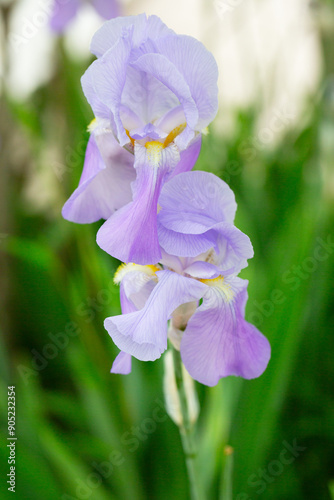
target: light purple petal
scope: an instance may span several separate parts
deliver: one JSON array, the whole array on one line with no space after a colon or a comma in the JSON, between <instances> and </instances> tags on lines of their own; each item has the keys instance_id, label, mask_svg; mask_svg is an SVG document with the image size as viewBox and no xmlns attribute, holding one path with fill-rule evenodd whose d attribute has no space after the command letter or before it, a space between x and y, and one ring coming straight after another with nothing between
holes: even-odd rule
<instances>
[{"instance_id":1,"label":"light purple petal","mask_svg":"<svg viewBox=\"0 0 334 500\"><path fill-rule=\"evenodd\" d=\"M198 121L198 111L195 103L193 99L189 88L181 72L163 55L156 53L147 53L138 58L132 65L135 69L151 75L173 92L178 99L183 108L187 124L185 130L175 138L175 142L181 150L186 148L189 143L194 136L194 129Z\"/></svg>"},{"instance_id":2,"label":"light purple petal","mask_svg":"<svg viewBox=\"0 0 334 500\"><path fill-rule=\"evenodd\" d=\"M183 274L183 265L180 258L173 255L171 255L167 253L162 249L162 257L160 261L160 263L164 266L164 270L165 269L173 270L179 274Z\"/></svg>"},{"instance_id":3,"label":"light purple petal","mask_svg":"<svg viewBox=\"0 0 334 500\"><path fill-rule=\"evenodd\" d=\"M135 112L128 107L122 104L120 107L120 115L122 123L125 129L129 132L137 128L144 127L145 125L144 123Z\"/></svg>"},{"instance_id":4,"label":"light purple petal","mask_svg":"<svg viewBox=\"0 0 334 500\"><path fill-rule=\"evenodd\" d=\"M169 254L181 257L196 257L212 248L215 244L214 233L209 232L201 234L185 234L176 232L165 228L159 221L159 215L158 218L158 236L160 245L163 250Z\"/></svg>"},{"instance_id":5,"label":"light purple petal","mask_svg":"<svg viewBox=\"0 0 334 500\"><path fill-rule=\"evenodd\" d=\"M169 88L152 75L139 70L129 65L126 69L126 78L121 98L123 104L135 112L146 125L160 116L164 116L170 109L173 109L179 105L179 99ZM168 134L172 129L166 130Z\"/></svg>"},{"instance_id":6,"label":"light purple petal","mask_svg":"<svg viewBox=\"0 0 334 500\"><path fill-rule=\"evenodd\" d=\"M161 271L157 273L159 281L153 290L144 307L139 311L123 315L112 317L106 319L104 325L109 334L115 343L121 350L130 354L143 361L154 360L160 357L167 347L167 322L174 310L182 304L200 299L207 289L206 285L198 281L187 278L170 271Z\"/></svg>"},{"instance_id":7,"label":"light purple petal","mask_svg":"<svg viewBox=\"0 0 334 500\"><path fill-rule=\"evenodd\" d=\"M50 28L56 32L62 32L70 22L75 16L77 12L80 5L80 0L68 0L65 2L61 0L54 0L52 13L50 20Z\"/></svg>"},{"instance_id":8,"label":"light purple petal","mask_svg":"<svg viewBox=\"0 0 334 500\"><path fill-rule=\"evenodd\" d=\"M218 74L218 70L216 62L212 54L205 48L203 44L194 38L184 35L168 36L156 41L157 51L166 57L182 74L190 89L192 97L196 104L199 115L199 119L195 127L196 130L200 131L208 125L216 115L218 108L218 89L217 84Z\"/></svg>"},{"instance_id":9,"label":"light purple petal","mask_svg":"<svg viewBox=\"0 0 334 500\"><path fill-rule=\"evenodd\" d=\"M120 289L120 299L122 314L126 314L132 312L137 311L138 309L130 299L126 293L124 289L124 286L121 282Z\"/></svg>"},{"instance_id":10,"label":"light purple petal","mask_svg":"<svg viewBox=\"0 0 334 500\"><path fill-rule=\"evenodd\" d=\"M234 194L226 183L213 174L206 172L194 171L192 172L186 172L176 176L167 183L162 190L159 200L159 204L161 207L159 214L159 220L162 225L168 229L178 232L193 234L199 234L209 230L216 224L225 221L233 224L236 208L236 204Z\"/></svg>"},{"instance_id":11,"label":"light purple petal","mask_svg":"<svg viewBox=\"0 0 334 500\"><path fill-rule=\"evenodd\" d=\"M122 279L120 286L120 298L122 314L126 314L131 313L143 308L158 280L155 281L154 277L138 270L128 271ZM132 355L122 352L116 357L116 358L112 366L111 373L124 374L129 374L131 371L132 359ZM133 266L136 269L140 266Z\"/></svg>"},{"instance_id":12,"label":"light purple petal","mask_svg":"<svg viewBox=\"0 0 334 500\"><path fill-rule=\"evenodd\" d=\"M160 38L162 38L168 35L174 35L176 36L174 31L167 27L161 20L158 16L154 15L150 15L147 19L147 35L149 39L154 41Z\"/></svg>"},{"instance_id":13,"label":"light purple petal","mask_svg":"<svg viewBox=\"0 0 334 500\"><path fill-rule=\"evenodd\" d=\"M131 373L132 363L132 356L128 354L121 351L115 359L110 372L116 374L121 374L126 375L130 373Z\"/></svg>"},{"instance_id":14,"label":"light purple petal","mask_svg":"<svg viewBox=\"0 0 334 500\"><path fill-rule=\"evenodd\" d=\"M186 122L186 119L182 105L178 105L170 109L163 115L157 120L156 125L167 133Z\"/></svg>"},{"instance_id":15,"label":"light purple petal","mask_svg":"<svg viewBox=\"0 0 334 500\"><path fill-rule=\"evenodd\" d=\"M95 117L102 118L108 120L111 118L111 113L107 106L103 103L101 101L97 96L94 86L94 71L89 67L81 78L81 82L82 88L86 98L90 105L94 113Z\"/></svg>"},{"instance_id":16,"label":"light purple petal","mask_svg":"<svg viewBox=\"0 0 334 500\"><path fill-rule=\"evenodd\" d=\"M128 31L122 35L122 36L111 49L110 49L99 59L95 60L87 70L82 80L83 89L88 100L92 107L96 100L101 103L111 111L113 120L115 124L118 139L122 147L130 141L120 118L121 102L121 98L126 78L126 69L129 59L131 51L132 33ZM85 85L88 80L89 85Z\"/></svg>"},{"instance_id":17,"label":"light purple petal","mask_svg":"<svg viewBox=\"0 0 334 500\"><path fill-rule=\"evenodd\" d=\"M97 31L92 40L91 47L91 52L98 57L100 57L112 47L113 47L121 35L123 30L133 25L133 46L138 47L148 36L153 40L161 36L173 33L157 16L151 16L147 19L145 14L141 14L137 16L118 17L107 22Z\"/></svg>"},{"instance_id":18,"label":"light purple petal","mask_svg":"<svg viewBox=\"0 0 334 500\"><path fill-rule=\"evenodd\" d=\"M110 19L119 16L120 12L120 8L119 4L117 0L92 0L92 3L97 12L101 15L100 16L106 19Z\"/></svg>"},{"instance_id":19,"label":"light purple petal","mask_svg":"<svg viewBox=\"0 0 334 500\"><path fill-rule=\"evenodd\" d=\"M180 152L180 161L173 171L171 178L172 178L181 173L189 171L193 168L198 158L201 148L201 135L198 135L189 145L188 147Z\"/></svg>"},{"instance_id":20,"label":"light purple petal","mask_svg":"<svg viewBox=\"0 0 334 500\"><path fill-rule=\"evenodd\" d=\"M143 308L158 280L155 274L139 270L137 269L142 266L133 265L134 271L127 271L121 282L120 289L120 294L122 310L123 314L136 311Z\"/></svg>"},{"instance_id":21,"label":"light purple petal","mask_svg":"<svg viewBox=\"0 0 334 500\"><path fill-rule=\"evenodd\" d=\"M203 259L201 255L211 249L214 250L212 258L214 264L219 271L231 274L236 274L242 269L247 266L247 260L253 257L253 248L248 236L243 233L231 224L224 222L214 225L212 229L201 234L186 234L180 233L166 229L160 222L158 217L158 233L160 245L167 253L184 257L201 257L197 260Z\"/></svg>"},{"instance_id":22,"label":"light purple petal","mask_svg":"<svg viewBox=\"0 0 334 500\"><path fill-rule=\"evenodd\" d=\"M157 210L158 200L162 185L168 177L179 160L179 154L176 146L172 144L166 148L160 149L155 153L143 146L136 143L135 148L135 167L137 171L137 178L133 186L133 201L115 213L99 230L97 236L97 243L101 248L114 257L124 262L134 262L138 264L155 264L161 259L161 252L158 239L157 224Z\"/></svg>"},{"instance_id":23,"label":"light purple petal","mask_svg":"<svg viewBox=\"0 0 334 500\"><path fill-rule=\"evenodd\" d=\"M195 261L188 266L184 270L185 273L195 278L202 279L210 279L218 277L221 273L219 269L214 265L208 262L200 261Z\"/></svg>"},{"instance_id":24,"label":"light purple petal","mask_svg":"<svg viewBox=\"0 0 334 500\"><path fill-rule=\"evenodd\" d=\"M234 226L223 221L222 223L218 224L205 235L211 236L214 243L215 253L215 265L225 274L235 274L239 273L241 269L247 267L247 260L253 257L254 253L252 245L249 237Z\"/></svg>"},{"instance_id":25,"label":"light purple petal","mask_svg":"<svg viewBox=\"0 0 334 500\"><path fill-rule=\"evenodd\" d=\"M261 375L266 368L270 358L270 345L268 341L256 328L244 319L244 309L247 298L247 282L235 277L231 284L235 289L236 294L232 302L226 302L226 297L218 290L210 287L203 299L203 303L189 321L181 342L181 356L186 369L194 379L209 386L213 386L217 384L220 378L231 375L240 376L247 379L255 378Z\"/></svg>"},{"instance_id":26,"label":"light purple petal","mask_svg":"<svg viewBox=\"0 0 334 500\"><path fill-rule=\"evenodd\" d=\"M129 203L132 197L131 188L131 184L134 180L136 175L133 166L133 156L118 145L110 131L99 133L92 133L89 140L87 147L83 172L78 187L65 204L63 208L62 214L64 218L73 222L82 223L89 223L94 222L102 218L107 219L117 209Z\"/></svg>"}]
</instances>

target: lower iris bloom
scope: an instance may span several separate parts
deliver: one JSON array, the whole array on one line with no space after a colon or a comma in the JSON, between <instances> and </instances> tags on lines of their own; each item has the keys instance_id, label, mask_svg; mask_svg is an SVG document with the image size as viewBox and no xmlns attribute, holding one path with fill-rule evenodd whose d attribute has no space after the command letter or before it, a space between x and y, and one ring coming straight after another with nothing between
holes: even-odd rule
<instances>
[{"instance_id":1,"label":"lower iris bloom","mask_svg":"<svg viewBox=\"0 0 334 500\"><path fill-rule=\"evenodd\" d=\"M174 345L180 349L182 360L188 372L195 380L210 386L215 385L222 376L234 375L249 378L259 377L265 369L270 357L270 345L266 338L251 324L245 320L245 307L247 300L247 281L236 276L254 253L249 238L232 225L236 206L233 195L225 183L211 174L200 172L182 173L164 186L159 202L159 233L163 234L162 257L159 264L147 266L127 264L121 266L115 276L115 282L120 284L121 302L123 314L105 319L105 327L115 343L122 351L115 361L111 371L115 373L128 373L131 369L131 356L144 361L158 359L167 348L168 335ZM180 251L177 257L166 252L169 239ZM197 255L191 255L198 249L202 252Z\"/></svg>"},{"instance_id":2,"label":"lower iris bloom","mask_svg":"<svg viewBox=\"0 0 334 500\"><path fill-rule=\"evenodd\" d=\"M50 26L54 31L59 32L63 31L72 20L74 19L78 12L80 7L87 3L85 0L53 0L53 7L50 22ZM92 5L100 16L105 19L110 19L119 15L119 6L117 0L88 0Z\"/></svg>"}]
</instances>

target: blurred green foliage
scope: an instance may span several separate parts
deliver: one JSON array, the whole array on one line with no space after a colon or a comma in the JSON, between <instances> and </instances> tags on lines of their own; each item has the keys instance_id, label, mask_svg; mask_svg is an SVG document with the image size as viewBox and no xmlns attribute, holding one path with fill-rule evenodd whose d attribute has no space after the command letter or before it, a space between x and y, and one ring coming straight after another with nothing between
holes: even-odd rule
<instances>
[{"instance_id":1,"label":"blurred green foliage","mask_svg":"<svg viewBox=\"0 0 334 500\"><path fill-rule=\"evenodd\" d=\"M6 211L11 214L0 230L6 236L0 240L3 294L1 302L2 334L0 348L2 443L7 439L7 385L16 385L17 445L17 498L38 500L66 498L184 500L188 498L188 486L178 430L164 414L162 388L163 362L143 363L134 360L132 374L124 377L108 374L117 349L103 328L103 318L120 312L118 290L111 280L118 264L95 244L95 235L99 224L79 227L60 218L61 206L77 184L81 171L87 134L86 128L92 116L80 89L79 80L86 66L70 61L59 43L57 72L51 84L38 90L27 104L3 100L2 135L9 138L4 129L12 128L22 141L24 152L21 168L11 169L11 140L6 141L7 157ZM256 255L241 276L250 280L247 316L271 340L272 358L267 370L258 380L246 381L233 377L223 380L214 388L198 387L201 409L198 425L199 463L208 498L243 500L261 498L277 500L333 499L334 402L331 389L334 376L333 351L333 285L334 247L325 245L333 233L334 193L327 189L325 172L333 177L334 97L334 78L325 71L319 93L309 101L306 120L283 135L275 148L268 148L259 141L255 127L257 109L239 112L233 139L223 139L212 133L204 138L202 152L196 168L211 171L227 181L235 192L238 205L236 225L251 237ZM40 209L29 207L23 194L29 177L50 169L57 201ZM2 446L0 452L1 479L0 484L1 498L6 498L7 448ZM45 159L45 150L56 148L60 158L50 166ZM285 455L283 450L297 443L302 450ZM233 460L224 454L226 444L234 448ZM227 482L232 474L233 463L233 497ZM32 163L36 166L34 171L23 167ZM281 456L294 459L286 463Z\"/></svg>"}]
</instances>

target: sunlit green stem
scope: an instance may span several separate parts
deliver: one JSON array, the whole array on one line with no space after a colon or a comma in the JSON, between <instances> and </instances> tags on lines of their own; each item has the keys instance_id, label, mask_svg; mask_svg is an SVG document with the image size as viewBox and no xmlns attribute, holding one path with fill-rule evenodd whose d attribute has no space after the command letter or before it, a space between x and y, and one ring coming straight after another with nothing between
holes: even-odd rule
<instances>
[{"instance_id":1,"label":"sunlit green stem","mask_svg":"<svg viewBox=\"0 0 334 500\"><path fill-rule=\"evenodd\" d=\"M182 364L180 352L173 348L173 356L175 376L179 399L180 401L180 407L183 421L180 427L180 433L184 452L190 486L192 500L205 500L199 480L199 476L196 465L197 452L194 437L193 426L190 420L185 387L182 370Z\"/></svg>"}]
</instances>

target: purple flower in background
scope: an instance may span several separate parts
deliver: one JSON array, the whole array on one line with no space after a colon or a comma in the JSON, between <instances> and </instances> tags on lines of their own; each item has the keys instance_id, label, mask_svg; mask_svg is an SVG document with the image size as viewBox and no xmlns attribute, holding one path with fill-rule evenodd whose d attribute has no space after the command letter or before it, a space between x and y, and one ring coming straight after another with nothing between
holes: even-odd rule
<instances>
[{"instance_id":1,"label":"purple flower in background","mask_svg":"<svg viewBox=\"0 0 334 500\"><path fill-rule=\"evenodd\" d=\"M270 345L266 338L252 325L245 320L245 310L248 282L237 277L241 269L247 265L247 259L253 256L252 245L247 237L232 225L236 206L232 192L225 183L211 174L202 172L189 172L177 176L164 186L160 199L163 203L159 216L159 230L163 226L166 242L170 236L182 252L181 256L170 255L164 251L159 266L138 266L133 264L123 265L115 276L115 281L121 283L121 296L123 315L105 319L105 327L115 343L122 351L115 361L112 369L113 373L129 373L132 356L144 361L158 359L167 347L167 323L170 319L170 338L179 345L183 363L191 376L200 382L210 386L215 385L222 376L235 375L247 378L255 378L262 374L270 358ZM186 256L187 248L192 254L197 245L202 254ZM126 370L122 364L125 359L127 364ZM186 214L184 221L181 214ZM202 302L198 308L200 298Z\"/></svg>"},{"instance_id":2,"label":"purple flower in background","mask_svg":"<svg viewBox=\"0 0 334 500\"><path fill-rule=\"evenodd\" d=\"M50 26L54 31L59 32L63 31L67 26L75 17L80 7L86 3L88 3L84 0L54 0L50 22ZM117 0L89 0L89 1L101 17L106 19L110 19L119 15L119 6Z\"/></svg>"},{"instance_id":3,"label":"purple flower in background","mask_svg":"<svg viewBox=\"0 0 334 500\"><path fill-rule=\"evenodd\" d=\"M134 168L136 172L136 180L132 185L132 200L114 213L101 227L97 236L97 242L105 251L125 262L133 261L139 264L151 264L160 261L161 251L158 240L157 219L158 198L163 185L174 176L192 169L199 154L201 142L201 132L213 119L217 111L217 66L213 57L200 42L190 37L176 34L165 26L157 16L147 17L143 14L138 16L119 18L106 22L93 38L91 50L98 58L88 69L82 79L83 90L97 118L108 120L109 126L120 145L134 153Z\"/></svg>"}]
</instances>

